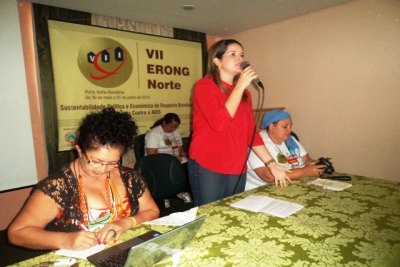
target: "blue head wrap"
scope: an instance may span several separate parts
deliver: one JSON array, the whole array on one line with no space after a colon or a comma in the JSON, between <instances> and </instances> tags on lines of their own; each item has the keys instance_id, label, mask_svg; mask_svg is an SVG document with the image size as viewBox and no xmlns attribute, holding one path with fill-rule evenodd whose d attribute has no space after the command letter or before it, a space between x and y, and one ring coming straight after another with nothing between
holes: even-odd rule
<instances>
[{"instance_id":1,"label":"blue head wrap","mask_svg":"<svg viewBox=\"0 0 400 267\"><path fill-rule=\"evenodd\" d=\"M266 128L272 123L285 119L291 119L291 115L287 112L282 110L273 110L265 113L265 114L262 121L261 128L265 129ZM299 153L295 150L299 151L299 148L293 136L289 136L289 137L285 142L285 143L289 150L292 155L296 155Z\"/></svg>"},{"instance_id":2,"label":"blue head wrap","mask_svg":"<svg viewBox=\"0 0 400 267\"><path fill-rule=\"evenodd\" d=\"M266 128L272 123L285 119L291 119L291 115L287 112L282 110L273 110L265 113L263 118L262 121L261 128L265 129Z\"/></svg>"}]
</instances>

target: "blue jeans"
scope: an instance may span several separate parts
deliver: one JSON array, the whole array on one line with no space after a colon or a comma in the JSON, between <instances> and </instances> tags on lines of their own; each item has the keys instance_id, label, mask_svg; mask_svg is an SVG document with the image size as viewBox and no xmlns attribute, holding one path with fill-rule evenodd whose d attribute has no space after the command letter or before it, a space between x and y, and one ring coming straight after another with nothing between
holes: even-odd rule
<instances>
[{"instance_id":1,"label":"blue jeans","mask_svg":"<svg viewBox=\"0 0 400 267\"><path fill-rule=\"evenodd\" d=\"M200 166L195 160L189 158L188 164L189 180L193 196L194 205L197 206L201 205L236 194L244 191L245 187L246 179L246 172L240 176L240 174L232 175L216 173ZM240 179L239 183L238 181L239 177Z\"/></svg>"}]
</instances>

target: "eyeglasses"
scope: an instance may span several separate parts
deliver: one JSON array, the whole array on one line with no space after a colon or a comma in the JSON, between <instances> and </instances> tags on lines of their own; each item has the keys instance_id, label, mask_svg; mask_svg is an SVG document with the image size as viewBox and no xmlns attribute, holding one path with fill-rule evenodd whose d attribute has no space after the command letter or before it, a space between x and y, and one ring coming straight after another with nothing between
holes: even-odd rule
<instances>
[{"instance_id":1,"label":"eyeglasses","mask_svg":"<svg viewBox=\"0 0 400 267\"><path fill-rule=\"evenodd\" d=\"M120 163L119 161L115 162L111 162L107 163L97 162L90 159L89 158L87 155L88 154L84 154L87 160L87 164L92 168L96 169L100 169L104 167L107 169L111 168L115 168L119 167Z\"/></svg>"}]
</instances>

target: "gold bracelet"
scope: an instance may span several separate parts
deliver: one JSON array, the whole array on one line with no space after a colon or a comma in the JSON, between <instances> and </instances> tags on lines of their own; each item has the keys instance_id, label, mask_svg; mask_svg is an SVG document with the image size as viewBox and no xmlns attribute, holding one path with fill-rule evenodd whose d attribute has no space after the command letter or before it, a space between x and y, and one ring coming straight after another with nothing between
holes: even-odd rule
<instances>
[{"instance_id":1,"label":"gold bracelet","mask_svg":"<svg viewBox=\"0 0 400 267\"><path fill-rule=\"evenodd\" d=\"M136 221L135 217L132 216L128 217L128 218L132 220L133 224L131 227L135 227L137 225L137 221Z\"/></svg>"},{"instance_id":2,"label":"gold bracelet","mask_svg":"<svg viewBox=\"0 0 400 267\"><path fill-rule=\"evenodd\" d=\"M269 165L274 162L276 161L272 158L271 159L265 162L264 164L267 168L268 166Z\"/></svg>"}]
</instances>

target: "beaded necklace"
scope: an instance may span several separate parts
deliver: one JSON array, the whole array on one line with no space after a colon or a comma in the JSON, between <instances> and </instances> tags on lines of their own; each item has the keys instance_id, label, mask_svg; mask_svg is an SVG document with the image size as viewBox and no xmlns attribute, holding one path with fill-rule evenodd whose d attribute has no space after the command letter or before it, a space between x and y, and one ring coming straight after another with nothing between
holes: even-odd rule
<instances>
[{"instance_id":1,"label":"beaded necklace","mask_svg":"<svg viewBox=\"0 0 400 267\"><path fill-rule=\"evenodd\" d=\"M170 146L171 146L177 142L177 140L174 135L173 132L169 134L173 136L172 137L171 139L168 134L164 131L163 130L164 136L164 144L169 147Z\"/></svg>"},{"instance_id":2,"label":"beaded necklace","mask_svg":"<svg viewBox=\"0 0 400 267\"><path fill-rule=\"evenodd\" d=\"M108 172L105 181L106 202L107 208L110 212L111 218L110 222L114 221L118 216L119 212L117 207L116 207L118 203L120 203L119 195L110 177L110 172ZM90 210L87 203L87 199L86 195L84 191L83 181L80 171L77 176L78 178L78 186L80 205L80 209L82 213L83 217L83 222L86 227L89 227L89 217L93 222L98 223L95 218L91 215ZM74 170L76 175L75 166L75 162L74 165ZM79 171L79 167L78 170Z\"/></svg>"},{"instance_id":3,"label":"beaded necklace","mask_svg":"<svg viewBox=\"0 0 400 267\"><path fill-rule=\"evenodd\" d=\"M278 150L280 152L277 155L278 164L279 163L284 164L288 162L287 156L285 156L283 152L280 149L277 144L273 141L273 142Z\"/></svg>"},{"instance_id":4,"label":"beaded necklace","mask_svg":"<svg viewBox=\"0 0 400 267\"><path fill-rule=\"evenodd\" d=\"M271 140L275 145L279 152L277 155L278 164L279 163L284 164L288 163L293 166L293 167L298 165L299 163L295 155L292 156L289 150L289 154L288 156L284 155L284 154L276 143L271 139ZM283 144L285 144L284 141Z\"/></svg>"},{"instance_id":5,"label":"beaded necklace","mask_svg":"<svg viewBox=\"0 0 400 267\"><path fill-rule=\"evenodd\" d=\"M168 135L167 131L166 133L162 127L161 128L164 134L164 142L165 146L170 147L171 147L172 151L172 155L179 157L180 155L179 148L178 150L179 144L179 140L175 137L174 132L169 133L171 135ZM171 136L172 138L169 137Z\"/></svg>"}]
</instances>

